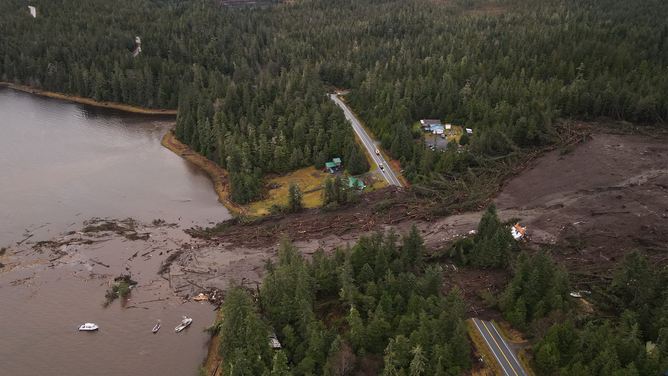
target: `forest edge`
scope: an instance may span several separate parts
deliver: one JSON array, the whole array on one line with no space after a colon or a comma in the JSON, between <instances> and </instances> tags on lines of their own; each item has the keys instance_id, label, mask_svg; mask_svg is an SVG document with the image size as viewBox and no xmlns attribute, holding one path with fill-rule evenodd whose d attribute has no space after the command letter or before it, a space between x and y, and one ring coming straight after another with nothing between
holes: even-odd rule
<instances>
[{"instance_id":1,"label":"forest edge","mask_svg":"<svg viewBox=\"0 0 668 376\"><path fill-rule=\"evenodd\" d=\"M0 82L0 87L6 87L17 90L30 93L37 95L66 100L74 102L98 107L115 109L133 113L155 115L177 115L177 110L154 109L150 109L128 105L110 102L102 102L87 98L53 92L32 88L28 86L21 85L5 82Z\"/></svg>"}]
</instances>

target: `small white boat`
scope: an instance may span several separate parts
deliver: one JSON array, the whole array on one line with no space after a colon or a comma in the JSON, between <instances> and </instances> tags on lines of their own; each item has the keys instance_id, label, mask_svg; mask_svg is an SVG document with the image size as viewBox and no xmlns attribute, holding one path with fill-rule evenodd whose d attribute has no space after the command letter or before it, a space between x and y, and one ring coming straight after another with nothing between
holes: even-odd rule
<instances>
[{"instance_id":1,"label":"small white boat","mask_svg":"<svg viewBox=\"0 0 668 376\"><path fill-rule=\"evenodd\" d=\"M156 332L160 329L161 325L160 323L157 323L152 330L153 333L158 333Z\"/></svg>"},{"instance_id":2,"label":"small white boat","mask_svg":"<svg viewBox=\"0 0 668 376\"><path fill-rule=\"evenodd\" d=\"M79 326L78 329L80 331L91 331L98 330L99 328L96 324L92 323L86 323L84 324Z\"/></svg>"},{"instance_id":3,"label":"small white boat","mask_svg":"<svg viewBox=\"0 0 668 376\"><path fill-rule=\"evenodd\" d=\"M184 316L182 321L180 325L179 325L175 328L175 332L177 332L177 333L181 331L191 324L193 320L192 318L188 318L185 316Z\"/></svg>"}]
</instances>

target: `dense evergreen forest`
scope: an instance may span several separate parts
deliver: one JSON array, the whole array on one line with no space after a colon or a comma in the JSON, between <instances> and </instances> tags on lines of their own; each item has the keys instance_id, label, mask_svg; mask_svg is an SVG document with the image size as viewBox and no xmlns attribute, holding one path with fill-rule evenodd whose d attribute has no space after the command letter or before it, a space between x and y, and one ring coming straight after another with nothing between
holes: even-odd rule
<instances>
[{"instance_id":1,"label":"dense evergreen forest","mask_svg":"<svg viewBox=\"0 0 668 376\"><path fill-rule=\"evenodd\" d=\"M369 165L342 113L325 95L332 87L351 90L345 97L393 158L401 161L412 190L435 201L440 210L473 208L490 196L502 165L512 165L523 152L555 143L561 119L611 119L630 122L666 123L668 114L668 2L661 0L499 0L456 0L451 2L422 0L309 0L266 8L230 8L212 0L68 0L0 0L0 80L61 93L152 108L179 109L175 132L178 139L229 170L233 201L244 203L263 195L262 176L312 165L318 168L338 156L353 176L367 171ZM461 298L441 294L441 269L423 262L425 249L415 227L400 243L396 233L377 233L329 256L320 252L305 261L286 240L282 242L277 265L268 262L258 306L240 286L231 287L224 307L223 320L210 329L221 332L226 375L348 374L365 366L384 375L454 375L471 366ZM471 268L509 268L515 276L500 296L483 296L489 307L497 307L512 325L538 339L533 348L535 370L542 375L604 376L663 375L668 369L668 269L653 268L638 252L631 252L608 283L595 287L592 296L598 310L584 314L568 295L570 283L565 269L554 265L548 248L529 257L514 242L491 206L473 236L456 241L442 256ZM463 150L430 151L410 125L422 118L434 118L474 129ZM328 181L322 203L344 205L350 200L341 193L341 180ZM285 348L272 354L266 339L270 330L275 332ZM141 37L141 52L134 58L135 36ZM30 16L27 5L37 6L37 19Z\"/></svg>"},{"instance_id":2,"label":"dense evergreen forest","mask_svg":"<svg viewBox=\"0 0 668 376\"><path fill-rule=\"evenodd\" d=\"M549 247L529 255L510 239L509 224L500 222L492 203L482 217L475 235L453 242L442 254L456 260L461 264L477 268L493 268L508 267L514 276L498 297L486 291L481 294L484 304L490 308L498 308L511 325L535 340L530 352L533 358L530 364L537 375L590 376L663 376L668 370L668 267L651 266L640 252L634 250L628 253L623 261L612 272L612 277L592 286L592 291L581 292L587 302L574 299L570 294L572 289L568 271L563 265L555 265Z\"/></svg>"},{"instance_id":3,"label":"dense evergreen forest","mask_svg":"<svg viewBox=\"0 0 668 376\"><path fill-rule=\"evenodd\" d=\"M392 230L361 237L356 246L337 249L330 257L319 251L308 261L285 239L281 240L277 265L269 260L265 266L266 274L255 303L247 289L234 285L229 292L222 309L222 319L208 330L220 333L220 354L225 375L457 375L472 366L465 326L465 306L455 290L444 296L443 279L449 277L434 260L461 255L462 243L454 243L443 253L427 251L417 228L413 228L401 238ZM498 296L482 291L483 304L490 308L497 308L511 325L533 339L530 365L537 375L590 376L662 376L668 369L668 267L652 267L638 251L630 251L607 282L595 284L592 292L583 292L589 304L570 296L572 289L566 267L555 264L548 248L527 255L521 244L507 238L509 224L500 221L494 207L490 206L478 225L477 233L467 239L463 258L457 259L460 266L467 265L474 268L509 268L514 276ZM273 331L284 348L272 353L265 339ZM475 261L483 258L497 260L495 265Z\"/></svg>"},{"instance_id":4,"label":"dense evergreen forest","mask_svg":"<svg viewBox=\"0 0 668 376\"><path fill-rule=\"evenodd\" d=\"M512 0L491 3L481 0L460 0L455 2L380 0L316 0L266 8L230 8L214 1L151 0L106 2L35 0L38 18L30 17L25 0L8 0L0 3L0 77L5 81L96 99L155 108L179 108L176 137L230 170L233 200L244 203L261 195L261 177L267 173L281 173L314 164L319 169L332 157L341 157L352 175L367 171L368 165L341 113L325 98L326 84L351 90L348 100L394 158L404 162L407 178L419 194L440 197L464 185L453 183L452 175L470 172L480 175L491 159L553 142L556 118L573 117L588 119L604 117L635 122L665 122L668 118L668 27L663 16L668 13L665 1L573 0L536 2ZM437 118L474 129L469 149L463 153L427 151L409 125L421 118ZM142 52L133 59L134 35L140 35Z\"/></svg>"},{"instance_id":5,"label":"dense evergreen forest","mask_svg":"<svg viewBox=\"0 0 668 376\"><path fill-rule=\"evenodd\" d=\"M618 376L665 375L668 369L668 268L651 267L639 252L631 251L615 272L611 282L594 290L591 300L595 301L597 312L585 315L571 311L563 292L567 289L565 271L548 267L552 260L544 254L536 256L531 260L525 255L521 255L516 276L503 295L501 303L509 320L525 325L522 321L530 324L541 338L533 347L534 365L537 372L542 375L587 376ZM553 323L544 332L545 323ZM549 273L558 273L552 277ZM546 281L555 281L547 285Z\"/></svg>"},{"instance_id":6,"label":"dense evergreen forest","mask_svg":"<svg viewBox=\"0 0 668 376\"><path fill-rule=\"evenodd\" d=\"M220 351L225 375L350 375L357 369L367 374L398 375L458 375L470 366L470 346L467 336L464 304L456 293L441 294L442 273L438 265L426 265L423 260L425 249L418 229L414 226L398 245L399 236L391 230L387 233L377 232L369 237L362 237L352 248L338 249L329 257L319 250L309 262L285 238L281 242L277 264L268 261L265 267L267 273L261 286L258 304L254 304L247 290L236 285L231 288L222 307L222 319L209 329L220 334ZM284 348L272 354L267 337L273 330Z\"/></svg>"}]
</instances>

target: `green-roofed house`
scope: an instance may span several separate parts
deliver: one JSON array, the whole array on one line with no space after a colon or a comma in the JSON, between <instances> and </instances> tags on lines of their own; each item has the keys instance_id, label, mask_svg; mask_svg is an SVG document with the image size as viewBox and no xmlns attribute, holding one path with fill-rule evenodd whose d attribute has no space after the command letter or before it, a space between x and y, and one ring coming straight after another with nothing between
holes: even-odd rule
<instances>
[{"instance_id":1,"label":"green-roofed house","mask_svg":"<svg viewBox=\"0 0 668 376\"><path fill-rule=\"evenodd\" d=\"M350 177L349 180L348 184L350 188L353 188L359 190L364 189L365 186L363 181L360 179L354 177Z\"/></svg>"},{"instance_id":2,"label":"green-roofed house","mask_svg":"<svg viewBox=\"0 0 668 376\"><path fill-rule=\"evenodd\" d=\"M332 162L327 162L326 164L326 168L330 168L332 169L337 167L336 163Z\"/></svg>"},{"instance_id":3,"label":"green-roofed house","mask_svg":"<svg viewBox=\"0 0 668 376\"><path fill-rule=\"evenodd\" d=\"M341 159L339 158L333 158L333 163L335 163L336 167L340 167L341 165Z\"/></svg>"}]
</instances>

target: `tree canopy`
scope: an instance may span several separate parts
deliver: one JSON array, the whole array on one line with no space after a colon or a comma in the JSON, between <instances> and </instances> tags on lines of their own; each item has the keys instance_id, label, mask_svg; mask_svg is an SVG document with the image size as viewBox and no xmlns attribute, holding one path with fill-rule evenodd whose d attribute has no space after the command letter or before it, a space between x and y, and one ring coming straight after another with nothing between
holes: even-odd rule
<instances>
[{"instance_id":1,"label":"tree canopy","mask_svg":"<svg viewBox=\"0 0 668 376\"><path fill-rule=\"evenodd\" d=\"M421 195L439 195L460 188L447 177L485 163L479 158L504 156L518 149L552 143L555 119L562 117L594 118L601 116L636 122L665 122L668 118L668 27L661 15L668 13L666 1L654 0L631 4L623 0L547 1L508 0L491 4L483 0L460 0L452 2L382 0L314 0L265 8L229 7L212 0L120 0L112 3L89 0L38 1L38 18L31 18L23 0L4 0L0 5L0 77L4 81L95 99L155 108L179 108L176 137L230 171L233 200L244 203L261 195L262 176L314 165L319 169L331 158L340 157L354 175L366 171L363 153L342 114L325 95L327 85L351 89L346 98L393 157L407 161L405 175ZM465 153L427 152L410 125L420 118L436 118L475 130ZM133 58L134 36L141 36L141 53Z\"/></svg>"},{"instance_id":2,"label":"tree canopy","mask_svg":"<svg viewBox=\"0 0 668 376\"><path fill-rule=\"evenodd\" d=\"M265 268L267 272L260 291L259 307L266 315L266 322L276 334L284 348L273 357L271 364L265 361L246 374L260 376L268 368L281 375L349 374L360 367L361 360L369 356L385 358L385 363L375 370L378 374L457 375L470 366L470 348L464 316L464 304L455 291L443 294L441 270L435 266L419 267L425 250L416 227L403 237L403 244L398 244L399 237L392 229L387 233L377 232L368 237L362 237L352 248L338 249L329 257L320 250L314 254L312 260L306 260L286 238L281 239L277 263L268 260ZM250 341L262 341L260 333L269 333L266 324L256 321L257 312L249 308L250 296L239 298L240 289L235 287L233 298L228 296L224 304L221 344L221 355L241 353ZM264 344L245 358L233 357L225 372L247 366L247 362L263 349ZM237 320L241 312L249 316L246 320Z\"/></svg>"}]
</instances>

